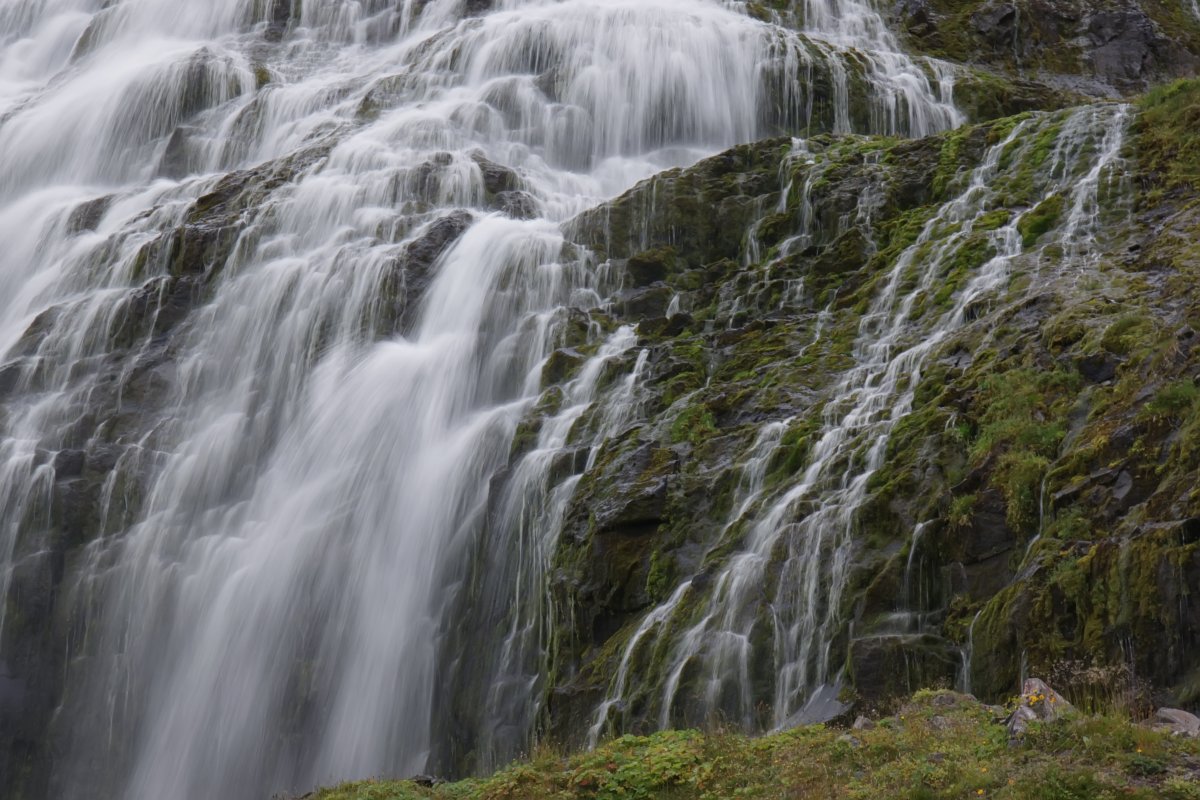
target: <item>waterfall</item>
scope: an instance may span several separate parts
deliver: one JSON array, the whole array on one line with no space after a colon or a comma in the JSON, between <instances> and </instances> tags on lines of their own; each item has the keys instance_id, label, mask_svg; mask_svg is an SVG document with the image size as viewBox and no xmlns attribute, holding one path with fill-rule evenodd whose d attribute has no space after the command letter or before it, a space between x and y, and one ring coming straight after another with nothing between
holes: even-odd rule
<instances>
[{"instance_id":1,"label":"waterfall","mask_svg":"<svg viewBox=\"0 0 1200 800\"><path fill-rule=\"evenodd\" d=\"M0 588L7 598L53 582L57 618L69 620L60 699L52 725L51 797L255 797L349 777L416 772L445 755L434 703L444 672L462 669L463 653L482 649L480 718L466 723L485 764L511 757L526 743L538 708L549 612L544 571L575 477L635 413L642 355L625 332L575 324L610 299L621 279L564 240L558 223L654 173L768 134L850 130L918 136L958 124L948 66L903 56L872 4L842 0L805 4L798 30L750 18L741 3L687 0L428 0L205 0L12 0L0 12L0 347ZM582 364L528 450L515 447L554 350L577 346ZM459 604L479 595L496 600L496 639L463 642L452 617ZM17 627L0 603L0 661L9 659ZM504 559L486 582L471 581L473 560L489 553Z\"/></svg>"}]
</instances>

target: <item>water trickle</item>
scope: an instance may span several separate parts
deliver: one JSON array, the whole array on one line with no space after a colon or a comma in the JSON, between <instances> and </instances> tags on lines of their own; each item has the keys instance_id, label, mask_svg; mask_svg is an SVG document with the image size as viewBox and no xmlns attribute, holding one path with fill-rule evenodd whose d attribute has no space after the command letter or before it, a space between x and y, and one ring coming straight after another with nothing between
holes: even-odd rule
<instances>
[{"instance_id":1,"label":"water trickle","mask_svg":"<svg viewBox=\"0 0 1200 800\"><path fill-rule=\"evenodd\" d=\"M960 674L958 682L958 690L965 694L971 694L973 690L972 685L972 675L974 656L974 640L975 628L982 613L982 609L974 615L968 630L968 640L961 650L961 659Z\"/></svg>"},{"instance_id":2,"label":"water trickle","mask_svg":"<svg viewBox=\"0 0 1200 800\"><path fill-rule=\"evenodd\" d=\"M917 628L921 625L920 611L926 607L925 587L920 572L921 561L919 556L923 538L928 522L917 523L913 531L901 586L901 601L904 609L915 609L917 616Z\"/></svg>"},{"instance_id":3,"label":"water trickle","mask_svg":"<svg viewBox=\"0 0 1200 800\"><path fill-rule=\"evenodd\" d=\"M867 76L876 100L871 109L872 127L880 131L908 131L914 135L922 135L957 126L964 120L952 102L954 71L948 64L929 59L916 60L906 55L874 4L860 0L804 0L796 4L802 29L835 46L862 51L868 63ZM837 130L844 133L853 130L848 119L841 119Z\"/></svg>"}]
</instances>

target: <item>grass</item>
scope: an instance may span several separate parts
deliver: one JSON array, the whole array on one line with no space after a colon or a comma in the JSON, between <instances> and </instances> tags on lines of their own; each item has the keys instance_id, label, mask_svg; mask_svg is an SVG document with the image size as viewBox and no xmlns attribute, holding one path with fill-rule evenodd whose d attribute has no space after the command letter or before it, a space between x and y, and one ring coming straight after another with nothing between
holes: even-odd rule
<instances>
[{"instance_id":1,"label":"grass","mask_svg":"<svg viewBox=\"0 0 1200 800\"><path fill-rule=\"evenodd\" d=\"M872 730L850 731L824 726L810 726L755 739L737 734L672 731L645 737L626 736L603 744L593 752L566 755L548 747L491 777L422 788L408 782L367 781L317 792L313 800L666 800L744 798L834 798L850 800L873 798L1027 798L1031 800L1102 800L1106 798L1200 799L1200 741L1169 737L1133 723L1127 717L1074 715L1056 722L1033 726L1024 739L1014 745L991 709L959 694L919 691L895 716L881 720Z\"/></svg>"},{"instance_id":2,"label":"grass","mask_svg":"<svg viewBox=\"0 0 1200 800\"><path fill-rule=\"evenodd\" d=\"M1170 188L1193 189L1200 180L1200 80L1188 79L1153 89L1142 100L1140 117L1137 126L1139 152L1144 168L1156 176Z\"/></svg>"},{"instance_id":3,"label":"grass","mask_svg":"<svg viewBox=\"0 0 1200 800\"><path fill-rule=\"evenodd\" d=\"M1044 372L1033 368L1015 368L999 374L986 375L977 381L977 405L981 413L978 433L970 447L970 457L975 464L982 464L995 457L995 467L991 481L1003 494L1007 503L1007 520L1014 530L1025 528L1033 522L1037 512L1039 485L1066 432L1063 403L1079 389L1079 379L1076 374L1061 370Z\"/></svg>"}]
</instances>

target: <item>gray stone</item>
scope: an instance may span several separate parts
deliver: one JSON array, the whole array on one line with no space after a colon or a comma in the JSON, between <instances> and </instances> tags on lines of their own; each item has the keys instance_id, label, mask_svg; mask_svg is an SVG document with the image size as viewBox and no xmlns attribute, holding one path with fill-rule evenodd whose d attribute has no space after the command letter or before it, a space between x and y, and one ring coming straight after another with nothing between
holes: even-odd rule
<instances>
[{"instance_id":1,"label":"gray stone","mask_svg":"<svg viewBox=\"0 0 1200 800\"><path fill-rule=\"evenodd\" d=\"M1193 738L1200 738L1200 717L1183 710L1171 708L1160 708L1157 712L1154 719L1154 728L1173 734Z\"/></svg>"},{"instance_id":2,"label":"gray stone","mask_svg":"<svg viewBox=\"0 0 1200 800\"><path fill-rule=\"evenodd\" d=\"M1009 717L1006 723L1010 737L1018 738L1026 732L1030 723L1036 721L1045 722L1059 719L1073 708L1071 704L1057 692L1043 681L1036 678L1029 678L1024 683L1019 705Z\"/></svg>"}]
</instances>

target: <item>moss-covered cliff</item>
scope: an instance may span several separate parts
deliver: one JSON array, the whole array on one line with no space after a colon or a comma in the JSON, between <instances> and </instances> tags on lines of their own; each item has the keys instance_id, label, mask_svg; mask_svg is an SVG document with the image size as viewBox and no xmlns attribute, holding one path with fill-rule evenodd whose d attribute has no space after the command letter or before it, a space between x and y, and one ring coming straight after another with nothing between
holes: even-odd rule
<instances>
[{"instance_id":1,"label":"moss-covered cliff","mask_svg":"<svg viewBox=\"0 0 1200 800\"><path fill-rule=\"evenodd\" d=\"M664 174L572 223L572 238L625 275L625 290L593 322L606 331L633 324L646 354L637 414L581 473L555 558L556 631L543 720L557 739L579 742L607 695L604 723L629 731L748 715L756 727L777 724L779 616L799 544L781 535L765 569L745 627L749 704L704 676L711 653L687 649L688 630L721 633L707 619L731 562L752 545L753 527L813 469L815 447L847 401L842 392L872 335L862 322L896 278L888 309L903 307L892 354L900 385L886 399L895 424L852 430L885 437L883 463L872 472L850 520L847 574L823 576L830 669L801 668L844 680L841 699L875 704L927 684L964 685L991 699L1009 695L1022 674L1074 662L1115 669L1140 690L1195 703L1200 608L1191 589L1200 579L1200 498L1195 491L1197 403L1195 209L1191 117L1200 106L1200 88L1186 82L1156 92L1135 107L1103 105L1001 120L916 142L847 136L768 141L737 148L693 168ZM580 355L566 350L546 374L548 399L570 380ZM821 510L803 499L788 506L783 526L793 529ZM764 473L748 495L749 462L765 453ZM866 449L849 445L844 454L862 470ZM762 431L774 423L778 440L762 451Z\"/></svg>"}]
</instances>

